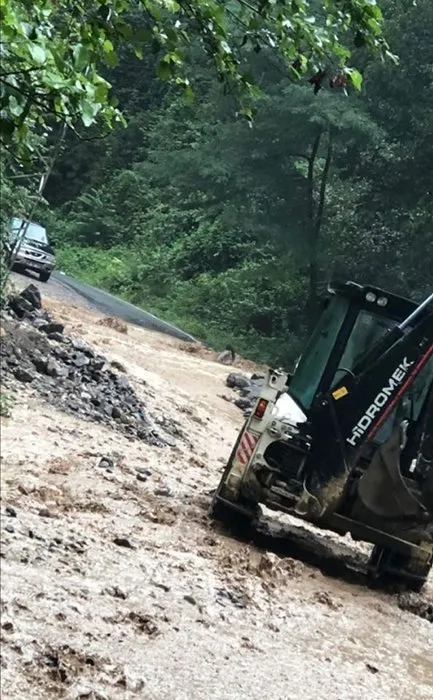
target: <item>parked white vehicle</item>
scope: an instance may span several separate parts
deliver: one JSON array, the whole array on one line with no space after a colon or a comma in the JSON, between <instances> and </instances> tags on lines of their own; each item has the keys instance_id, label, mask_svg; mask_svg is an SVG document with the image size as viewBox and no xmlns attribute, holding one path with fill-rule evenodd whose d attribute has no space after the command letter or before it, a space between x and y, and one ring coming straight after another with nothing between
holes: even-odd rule
<instances>
[{"instance_id":1,"label":"parked white vehicle","mask_svg":"<svg viewBox=\"0 0 433 700\"><path fill-rule=\"evenodd\" d=\"M35 271L39 273L39 277L42 282L47 282L56 264L53 247L48 238L46 229L38 223L34 222L24 222L21 218L14 217L11 222L10 238L11 248L11 253L13 257L13 267L17 269L26 269Z\"/></svg>"}]
</instances>

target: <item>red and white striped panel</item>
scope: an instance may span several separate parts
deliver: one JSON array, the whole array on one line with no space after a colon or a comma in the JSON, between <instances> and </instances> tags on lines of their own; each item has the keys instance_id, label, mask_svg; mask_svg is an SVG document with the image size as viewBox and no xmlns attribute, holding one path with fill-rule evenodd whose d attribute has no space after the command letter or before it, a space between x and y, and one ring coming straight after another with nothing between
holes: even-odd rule
<instances>
[{"instance_id":1,"label":"red and white striped panel","mask_svg":"<svg viewBox=\"0 0 433 700\"><path fill-rule=\"evenodd\" d=\"M242 437L240 444L237 451L236 456L240 463L244 465L248 462L251 457L259 439L258 437L250 433L245 432Z\"/></svg>"}]
</instances>

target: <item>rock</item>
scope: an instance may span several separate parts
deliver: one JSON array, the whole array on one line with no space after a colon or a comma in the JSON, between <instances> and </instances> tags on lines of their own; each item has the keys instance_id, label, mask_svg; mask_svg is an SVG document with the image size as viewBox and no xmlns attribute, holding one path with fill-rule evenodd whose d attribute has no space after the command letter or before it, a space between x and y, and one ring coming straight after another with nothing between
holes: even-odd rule
<instances>
[{"instance_id":1,"label":"rock","mask_svg":"<svg viewBox=\"0 0 433 700\"><path fill-rule=\"evenodd\" d=\"M119 389L123 390L124 392L131 391L132 388L127 377L114 375L115 376L115 380L117 383L119 387Z\"/></svg>"},{"instance_id":2,"label":"rock","mask_svg":"<svg viewBox=\"0 0 433 700\"><path fill-rule=\"evenodd\" d=\"M31 372L23 367L17 367L14 371L13 373L16 379L24 383L30 383L35 379L35 375Z\"/></svg>"},{"instance_id":3,"label":"rock","mask_svg":"<svg viewBox=\"0 0 433 700\"><path fill-rule=\"evenodd\" d=\"M39 326L39 330L44 333L48 335L49 334L57 333L59 334L63 334L64 330L64 324L56 322L49 322L43 324Z\"/></svg>"},{"instance_id":4,"label":"rock","mask_svg":"<svg viewBox=\"0 0 433 700\"><path fill-rule=\"evenodd\" d=\"M217 360L221 363L227 365L232 365L234 361L234 355L231 351L227 350L226 350L221 353L218 356Z\"/></svg>"},{"instance_id":5,"label":"rock","mask_svg":"<svg viewBox=\"0 0 433 700\"><path fill-rule=\"evenodd\" d=\"M14 630L14 626L12 622L13 621L3 621L1 625L2 629L3 629L10 632Z\"/></svg>"},{"instance_id":6,"label":"rock","mask_svg":"<svg viewBox=\"0 0 433 700\"><path fill-rule=\"evenodd\" d=\"M98 467L109 469L113 469L115 465L114 464L114 460L110 457L102 456L98 463Z\"/></svg>"},{"instance_id":7,"label":"rock","mask_svg":"<svg viewBox=\"0 0 433 700\"><path fill-rule=\"evenodd\" d=\"M228 589L221 588L216 590L216 599L217 603L224 606L228 603L233 605L238 608L243 609L247 606L247 595L238 595L232 591Z\"/></svg>"},{"instance_id":8,"label":"rock","mask_svg":"<svg viewBox=\"0 0 433 700\"><path fill-rule=\"evenodd\" d=\"M47 370L48 358L44 356L33 355L32 361L37 371L43 374L47 374Z\"/></svg>"},{"instance_id":9,"label":"rock","mask_svg":"<svg viewBox=\"0 0 433 700\"><path fill-rule=\"evenodd\" d=\"M184 595L184 600L192 605L197 605L197 601L195 599L192 595L186 594L188 595Z\"/></svg>"},{"instance_id":10,"label":"rock","mask_svg":"<svg viewBox=\"0 0 433 700\"><path fill-rule=\"evenodd\" d=\"M120 547L130 548L131 549L135 549L135 546L131 543L129 539L125 537L116 537L113 539L113 543Z\"/></svg>"},{"instance_id":11,"label":"rock","mask_svg":"<svg viewBox=\"0 0 433 700\"><path fill-rule=\"evenodd\" d=\"M102 357L97 357L92 360L91 364L92 368L93 369L97 371L102 371L107 367L105 359Z\"/></svg>"},{"instance_id":12,"label":"rock","mask_svg":"<svg viewBox=\"0 0 433 700\"><path fill-rule=\"evenodd\" d=\"M15 531L15 529L12 525L8 524L4 528L6 532L10 533L14 533Z\"/></svg>"},{"instance_id":13,"label":"rock","mask_svg":"<svg viewBox=\"0 0 433 700\"><path fill-rule=\"evenodd\" d=\"M82 352L77 352L75 357L72 360L72 362L76 367L81 368L89 364L89 358Z\"/></svg>"},{"instance_id":14,"label":"rock","mask_svg":"<svg viewBox=\"0 0 433 700\"><path fill-rule=\"evenodd\" d=\"M60 343L62 343L65 341L65 337L63 336L61 332L49 332L51 333L47 333L48 338L53 341Z\"/></svg>"},{"instance_id":15,"label":"rock","mask_svg":"<svg viewBox=\"0 0 433 700\"><path fill-rule=\"evenodd\" d=\"M95 353L92 348L89 347L86 343L79 339L72 339L71 344L74 349L75 350L79 352L84 353L87 357L91 358L95 358Z\"/></svg>"},{"instance_id":16,"label":"rock","mask_svg":"<svg viewBox=\"0 0 433 700\"><path fill-rule=\"evenodd\" d=\"M145 482L148 480L148 476L145 474L143 474L139 472L136 474L136 478L138 481Z\"/></svg>"},{"instance_id":17,"label":"rock","mask_svg":"<svg viewBox=\"0 0 433 700\"><path fill-rule=\"evenodd\" d=\"M126 372L127 371L126 369L122 363L116 360L114 360L110 362L111 366L112 367L117 370L122 372Z\"/></svg>"},{"instance_id":18,"label":"rock","mask_svg":"<svg viewBox=\"0 0 433 700\"><path fill-rule=\"evenodd\" d=\"M246 376L240 374L230 373L226 379L226 385L230 388L236 388L243 389L249 385L250 381Z\"/></svg>"},{"instance_id":19,"label":"rock","mask_svg":"<svg viewBox=\"0 0 433 700\"><path fill-rule=\"evenodd\" d=\"M14 507L10 506L6 506L5 511L6 515L7 515L10 517L17 517L17 512Z\"/></svg>"},{"instance_id":20,"label":"rock","mask_svg":"<svg viewBox=\"0 0 433 700\"><path fill-rule=\"evenodd\" d=\"M376 674L379 672L379 668L371 664L366 662L365 665L368 671L369 671L374 674Z\"/></svg>"},{"instance_id":21,"label":"rock","mask_svg":"<svg viewBox=\"0 0 433 700\"><path fill-rule=\"evenodd\" d=\"M68 368L63 366L58 363L52 358L50 357L47 362L46 367L46 371L45 369L47 375L53 377L68 377Z\"/></svg>"},{"instance_id":22,"label":"rock","mask_svg":"<svg viewBox=\"0 0 433 700\"><path fill-rule=\"evenodd\" d=\"M31 305L33 309L41 309L42 305L41 295L39 289L34 284L30 284L21 292L19 296L28 301Z\"/></svg>"},{"instance_id":23,"label":"rock","mask_svg":"<svg viewBox=\"0 0 433 700\"><path fill-rule=\"evenodd\" d=\"M38 514L39 516L44 518L48 518L52 517L52 515L48 508L42 508L40 510L39 508Z\"/></svg>"},{"instance_id":24,"label":"rock","mask_svg":"<svg viewBox=\"0 0 433 700\"><path fill-rule=\"evenodd\" d=\"M157 496L170 497L172 494L169 488L167 487L158 487L154 490L154 494Z\"/></svg>"},{"instance_id":25,"label":"rock","mask_svg":"<svg viewBox=\"0 0 433 700\"><path fill-rule=\"evenodd\" d=\"M234 405L239 408L243 410L245 410L249 408L251 408L251 402L249 399L245 398L239 398L234 401Z\"/></svg>"},{"instance_id":26,"label":"rock","mask_svg":"<svg viewBox=\"0 0 433 700\"><path fill-rule=\"evenodd\" d=\"M128 596L127 593L120 588L116 585L104 589L104 592L113 597L118 598L124 600L126 600Z\"/></svg>"},{"instance_id":27,"label":"rock","mask_svg":"<svg viewBox=\"0 0 433 700\"><path fill-rule=\"evenodd\" d=\"M226 382L227 386L239 390L240 397L235 400L234 403L237 407L244 411L244 415L248 416L255 404L260 393L265 379L263 375L253 374L250 379L240 374L231 374L227 377Z\"/></svg>"},{"instance_id":28,"label":"rock","mask_svg":"<svg viewBox=\"0 0 433 700\"><path fill-rule=\"evenodd\" d=\"M18 318L24 318L27 314L31 313L33 309L32 305L29 301L25 299L20 296L16 296L11 298L9 302L9 307L11 308Z\"/></svg>"},{"instance_id":29,"label":"rock","mask_svg":"<svg viewBox=\"0 0 433 700\"><path fill-rule=\"evenodd\" d=\"M148 477L152 475L152 471L145 467L139 466L140 467L136 467L135 470L143 475L147 476Z\"/></svg>"},{"instance_id":30,"label":"rock","mask_svg":"<svg viewBox=\"0 0 433 700\"><path fill-rule=\"evenodd\" d=\"M9 298L10 307L15 305L25 322L20 324L7 320L6 333L1 345L1 370L6 387L12 375L22 382L34 382L35 389L45 399L58 408L81 418L107 423L113 427L113 418L116 422L116 429L126 434L128 438L142 440L148 444L162 447L175 444L172 439L173 434L184 437L173 421L155 419L155 423L168 435L167 440L149 423L145 408L127 378L115 372L110 366L106 358L98 354L81 339L62 336L64 326L55 322L47 312L40 309L32 309L32 304L38 301L30 301L19 296ZM114 367L124 371L124 367L114 361Z\"/></svg>"}]
</instances>

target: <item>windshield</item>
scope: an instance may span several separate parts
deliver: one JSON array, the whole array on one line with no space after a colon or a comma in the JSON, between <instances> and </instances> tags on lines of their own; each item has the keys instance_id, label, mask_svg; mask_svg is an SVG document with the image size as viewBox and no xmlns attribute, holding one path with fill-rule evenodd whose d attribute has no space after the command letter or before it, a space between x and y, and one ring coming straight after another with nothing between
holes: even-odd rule
<instances>
[{"instance_id":1,"label":"windshield","mask_svg":"<svg viewBox=\"0 0 433 700\"><path fill-rule=\"evenodd\" d=\"M315 330L300 360L290 384L290 393L304 408L309 408L313 400L346 315L349 304L348 300L339 296L333 298L323 313Z\"/></svg>"},{"instance_id":2,"label":"windshield","mask_svg":"<svg viewBox=\"0 0 433 700\"><path fill-rule=\"evenodd\" d=\"M347 342L345 350L339 362L339 366L332 382L332 386L343 379L344 374L344 370L353 371L360 361L384 335L396 325L396 321L375 314L369 311L361 310L358 315Z\"/></svg>"},{"instance_id":3,"label":"windshield","mask_svg":"<svg viewBox=\"0 0 433 700\"><path fill-rule=\"evenodd\" d=\"M28 225L25 236L25 240L38 242L47 245L49 244L45 228L34 222L30 222ZM22 219L14 218L12 224L12 230L15 238L19 233L21 236L25 229L25 224L23 225Z\"/></svg>"}]
</instances>

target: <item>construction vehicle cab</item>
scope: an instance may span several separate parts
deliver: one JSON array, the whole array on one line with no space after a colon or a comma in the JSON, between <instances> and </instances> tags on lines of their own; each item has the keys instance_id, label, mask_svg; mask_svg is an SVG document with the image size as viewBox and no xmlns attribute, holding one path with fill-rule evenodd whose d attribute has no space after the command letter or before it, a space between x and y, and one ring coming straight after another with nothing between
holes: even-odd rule
<instances>
[{"instance_id":1,"label":"construction vehicle cab","mask_svg":"<svg viewBox=\"0 0 433 700\"><path fill-rule=\"evenodd\" d=\"M431 447L433 431L433 294L421 305L374 287L347 282L331 285L323 313L292 375L270 369L254 409L241 431L213 500L211 514L216 517L256 520L260 504L309 520L319 526L375 544L370 561L370 573L378 577L391 576L404 580L415 589L423 585L433 562L433 456Z\"/></svg>"}]
</instances>

